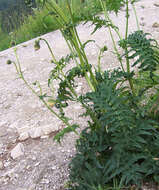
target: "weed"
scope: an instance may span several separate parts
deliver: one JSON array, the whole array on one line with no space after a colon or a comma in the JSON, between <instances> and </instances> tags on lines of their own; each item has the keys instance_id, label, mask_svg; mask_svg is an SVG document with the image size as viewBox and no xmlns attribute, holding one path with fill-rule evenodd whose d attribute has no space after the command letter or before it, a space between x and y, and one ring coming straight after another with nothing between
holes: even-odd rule
<instances>
[{"instance_id":1,"label":"weed","mask_svg":"<svg viewBox=\"0 0 159 190\"><path fill-rule=\"evenodd\" d=\"M15 50L17 62L13 62L17 72L26 85L36 94L48 109L57 117L65 123L66 127L55 136L55 140L60 141L64 134L72 131L76 133L77 124L70 124L70 118L65 116L65 108L69 106L70 101L78 102L85 110L83 116L89 116L88 124L84 130L79 134L79 138L76 142L77 153L70 163L70 177L68 185L70 190L101 190L112 189L116 190L131 189L139 189L144 182L159 182L159 156L158 152L159 146L159 110L158 106L159 96L158 68L159 62L159 48L158 43L147 34L140 30L135 5L135 0L130 1L126 0L116 0L112 1L108 0L97 0L104 13L105 18L104 20L100 17L89 11L87 17L79 15L87 21L91 21L95 26L94 32L103 27L107 27L112 40L115 53L120 64L120 68L112 71L102 71L100 65L102 53L108 49L105 46L101 48L98 58L98 65L94 73L86 55L85 48L86 44L92 42L88 40L84 43L81 42L76 28L77 24L76 19L76 15L74 14L72 1L67 0L67 14L63 10L54 0L47 0L46 7L52 14L70 50L70 54L57 60L47 41L41 38L35 42L35 47L37 51L40 47L40 41L44 40L47 45L52 57L52 62L56 65L50 73L48 81L48 85L53 94L51 97L44 94L38 81L34 84L41 90L39 95L30 84L26 81L22 72L18 57ZM110 18L109 13L113 11L117 14L121 6L125 6L126 24L125 36L123 38L118 29ZM90 92L85 94L79 95L76 91L76 86L75 79L80 77L84 78L87 82L90 88ZM129 29L129 7L131 4L136 18L137 30L131 34L128 33ZM55 80L59 81L59 85L56 98L52 87ZM66 69L71 60L75 63L73 68L69 70ZM116 43L112 31L115 31L120 40ZM118 45L123 49L124 53L120 55ZM58 112L54 110L54 107L50 102L58 109ZM138 67L138 72L135 71L134 67ZM49 97L49 104L47 101Z\"/></svg>"}]
</instances>

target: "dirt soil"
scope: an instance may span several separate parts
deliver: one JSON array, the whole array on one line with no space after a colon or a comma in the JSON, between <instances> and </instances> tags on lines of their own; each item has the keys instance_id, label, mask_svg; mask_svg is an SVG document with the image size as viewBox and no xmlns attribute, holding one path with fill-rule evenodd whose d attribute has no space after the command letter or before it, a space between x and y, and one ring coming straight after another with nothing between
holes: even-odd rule
<instances>
[{"instance_id":1,"label":"dirt soil","mask_svg":"<svg viewBox=\"0 0 159 190\"><path fill-rule=\"evenodd\" d=\"M65 126L48 111L30 91L18 77L15 70L14 66L5 64L8 59L15 60L13 48L0 52L0 190L62 190L68 178L68 165L75 152L75 139L78 137L74 134L70 134L65 136L61 144L58 144L53 141L53 137L56 132ZM47 81L49 73L54 65L50 63L51 57L46 45L42 42L40 51L34 51L34 43L35 39L34 39L17 46L18 50L18 54L25 77L31 83L37 80L39 80L43 88L47 93ZM99 47L106 45L109 47L109 52L106 53L102 59L102 67L105 69L118 67L118 63L114 56L111 52L112 48L112 44L107 29L103 28L98 31L93 35L90 35L94 27L89 24L84 25L80 24L77 28L81 39L84 42L90 39L95 39L96 43L89 43L86 48L86 51L91 64L96 65L97 61L97 55L99 51ZM141 29L152 34L155 39L159 41L159 0L142 0L136 4ZM65 42L59 31L55 31L42 36L42 38L47 39L53 49L54 53L58 59L68 54L69 52ZM66 111L69 116L73 117L73 121L79 123L82 127L86 126L86 119L83 119L78 116L82 111L79 105L73 103ZM125 20L125 14L123 10L120 10L117 18L113 13L111 16L114 21L120 29L123 34L125 30L124 24ZM130 13L130 28L129 33L133 31L137 30L135 18L131 10ZM84 81L81 79L78 81L79 85L78 92L81 93L87 90L88 88ZM21 154L22 155L14 159L11 155L13 150L20 143L21 150L16 151ZM114 39L118 40L116 35Z\"/></svg>"}]
</instances>

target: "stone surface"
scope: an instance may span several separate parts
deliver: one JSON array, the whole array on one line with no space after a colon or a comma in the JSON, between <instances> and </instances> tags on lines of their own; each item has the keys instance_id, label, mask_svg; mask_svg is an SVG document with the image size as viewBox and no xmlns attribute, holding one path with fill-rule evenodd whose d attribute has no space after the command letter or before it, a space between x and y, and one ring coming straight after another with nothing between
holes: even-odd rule
<instances>
[{"instance_id":1,"label":"stone surface","mask_svg":"<svg viewBox=\"0 0 159 190\"><path fill-rule=\"evenodd\" d=\"M47 179L42 179L41 182L43 184L49 184L51 182Z\"/></svg>"},{"instance_id":2,"label":"stone surface","mask_svg":"<svg viewBox=\"0 0 159 190\"><path fill-rule=\"evenodd\" d=\"M15 127L19 135L19 136L24 133L28 133L28 131L29 131L34 127L32 126L26 126L28 125L21 127L19 125L15 125ZM13 125L12 126L13 128Z\"/></svg>"},{"instance_id":3,"label":"stone surface","mask_svg":"<svg viewBox=\"0 0 159 190\"><path fill-rule=\"evenodd\" d=\"M4 169L4 165L2 161L0 159L0 170Z\"/></svg>"},{"instance_id":4,"label":"stone surface","mask_svg":"<svg viewBox=\"0 0 159 190\"><path fill-rule=\"evenodd\" d=\"M57 123L53 123L53 124L46 125L41 127L42 131L43 131L43 135L47 135L51 133L52 132L60 130L59 129L59 127L55 124Z\"/></svg>"},{"instance_id":5,"label":"stone surface","mask_svg":"<svg viewBox=\"0 0 159 190\"><path fill-rule=\"evenodd\" d=\"M24 145L22 143L18 143L14 149L13 148L11 152L11 156L14 160L15 159L23 155L24 155Z\"/></svg>"},{"instance_id":6,"label":"stone surface","mask_svg":"<svg viewBox=\"0 0 159 190\"><path fill-rule=\"evenodd\" d=\"M28 139L29 137L29 136L28 132L24 132L22 133L21 133L18 139L18 140L23 141Z\"/></svg>"},{"instance_id":7,"label":"stone surface","mask_svg":"<svg viewBox=\"0 0 159 190\"><path fill-rule=\"evenodd\" d=\"M34 128L29 131L29 133L30 137L34 139L35 138L37 138L43 135L43 131L42 131L41 127L36 127L38 128Z\"/></svg>"}]
</instances>

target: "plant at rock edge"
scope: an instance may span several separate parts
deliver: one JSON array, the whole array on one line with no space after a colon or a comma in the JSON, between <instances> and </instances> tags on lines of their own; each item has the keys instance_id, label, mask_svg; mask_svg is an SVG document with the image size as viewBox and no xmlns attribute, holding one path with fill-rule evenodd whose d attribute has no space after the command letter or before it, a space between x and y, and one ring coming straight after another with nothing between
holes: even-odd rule
<instances>
[{"instance_id":1,"label":"plant at rock edge","mask_svg":"<svg viewBox=\"0 0 159 190\"><path fill-rule=\"evenodd\" d=\"M83 43L81 42L76 28L77 24L77 17L72 10L72 1L66 0L69 15L64 14L62 10L54 0L49 0L45 2L49 12L56 21L64 38L70 50L70 54L57 60L48 42L44 38L39 38L34 44L37 51L40 47L40 41L45 41L51 54L54 69L50 73L48 84L53 95L51 96L44 94L41 86L39 82L33 83L41 90L39 95L30 84L25 80L17 54L15 49L17 62L13 62L17 72L20 77L24 82L40 99L50 111L64 123L66 127L55 136L55 140L60 141L64 134L73 131L78 134L76 130L79 126L76 124L71 124L69 119L65 113L65 108L68 107L70 102L78 102L86 110L82 117L89 116L88 125L79 135L80 136L76 143L77 152L70 164L70 174L69 178L68 189L75 190L91 190L122 189L139 189L144 182L152 181L159 184L159 156L158 152L159 148L159 76L158 72L159 66L159 47L157 41L151 38L151 35L143 32L140 28L135 7L135 0L98 0L104 15L104 19L92 12L87 15L81 15L81 20L90 21L95 27L93 33L102 27L107 27L112 40L115 54L120 64L118 69L111 71L102 71L100 64L101 58L104 52L108 50L107 46L102 47L99 53L97 66L93 73L93 67L86 56L85 47L88 43L95 43L91 39ZM126 19L125 30L125 36L123 37L118 29L110 18L109 12L114 12L117 14L122 6L125 6ZM77 83L76 78L84 78L90 88L90 92L80 95L76 92ZM129 6L132 6L136 18L137 30L129 35ZM56 96L53 85L55 80L59 82ZM74 67L70 69L66 69L70 62L74 62ZM119 39L118 42L115 41L112 30L116 33ZM123 54L119 54L119 47L123 49ZM12 62L8 60L8 65Z\"/></svg>"}]
</instances>

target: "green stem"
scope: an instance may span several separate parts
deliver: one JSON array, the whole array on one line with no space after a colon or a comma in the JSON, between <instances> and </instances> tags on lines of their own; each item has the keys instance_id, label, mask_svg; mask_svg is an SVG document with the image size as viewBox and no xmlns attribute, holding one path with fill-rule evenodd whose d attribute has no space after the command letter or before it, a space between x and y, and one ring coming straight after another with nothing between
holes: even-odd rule
<instances>
[{"instance_id":1,"label":"green stem","mask_svg":"<svg viewBox=\"0 0 159 190\"><path fill-rule=\"evenodd\" d=\"M74 47L77 53L81 64L84 69L85 67L86 61L88 64L88 60L83 60L83 52L81 52L81 50L79 46L78 39L78 35L77 37L76 33L74 29L74 25L71 29L70 27L71 36L72 35L69 40L72 47ZM58 18L56 18L56 19L60 25L61 31L63 27L69 23L69 18L64 15L61 9L56 3L52 1L52 7L53 11L57 13ZM95 88L90 79L87 75L86 73L86 79L90 87L94 92ZM68 0L67 1L67 3L71 18L73 25L74 23L73 17L72 13ZM93 82L95 82L95 78L91 70L89 68L90 75L92 79ZM64 32L62 32L63 35L66 40L66 38Z\"/></svg>"},{"instance_id":2,"label":"green stem","mask_svg":"<svg viewBox=\"0 0 159 190\"><path fill-rule=\"evenodd\" d=\"M129 21L129 4L128 0L126 0L126 28L125 35L125 39L126 41L128 37L128 33ZM126 55L126 59L127 73L130 74L130 64L128 56L128 50L127 45L125 49ZM131 78L128 79L128 80L132 93L135 94L133 84L133 82Z\"/></svg>"},{"instance_id":3,"label":"green stem","mask_svg":"<svg viewBox=\"0 0 159 190\"><path fill-rule=\"evenodd\" d=\"M110 34L111 40L112 38L113 47L117 56L118 60L120 63L120 65L123 71L125 71L123 65L122 61L121 60L120 53L119 53L114 39L111 29L111 28L108 24L108 29ZM102 0L100 0L101 5L104 12L105 19L109 21L109 23L110 21L112 25L113 24L110 18L109 17L107 9L106 4L103 3ZM119 31L115 30L115 31L117 34L120 40L122 39L120 34Z\"/></svg>"},{"instance_id":4,"label":"green stem","mask_svg":"<svg viewBox=\"0 0 159 190\"><path fill-rule=\"evenodd\" d=\"M43 38L39 38L39 40L43 40L47 45L52 57L53 61L53 62L57 63L56 59L50 46L48 42L46 42L48 41Z\"/></svg>"},{"instance_id":5,"label":"green stem","mask_svg":"<svg viewBox=\"0 0 159 190\"><path fill-rule=\"evenodd\" d=\"M51 5L49 6L53 8L53 11L57 12L56 13L61 19L64 23L68 23L69 22L69 18L65 16L64 12L63 11L59 6L54 0L47 2Z\"/></svg>"},{"instance_id":6,"label":"green stem","mask_svg":"<svg viewBox=\"0 0 159 190\"><path fill-rule=\"evenodd\" d=\"M32 93L38 97L44 104L51 113L52 113L59 119L68 127L71 127L76 134L78 135L78 134L71 126L68 121L63 118L56 113L47 103L44 99L40 97L36 91L31 87L25 79L22 72L18 56L17 57L16 49L14 50L15 54L18 65L18 68L15 62L13 62L15 66L17 72L20 76L20 77L28 88L32 91Z\"/></svg>"},{"instance_id":7,"label":"green stem","mask_svg":"<svg viewBox=\"0 0 159 190\"><path fill-rule=\"evenodd\" d=\"M72 93L76 98L77 96L77 95L74 89L71 85L67 79L67 78L63 72L60 68L60 66L54 55L52 50L48 42L46 42L48 41L42 38L39 38L39 40L43 40L47 45L52 57L54 63L59 67L59 71L60 71L62 75L65 79L66 80L69 87Z\"/></svg>"},{"instance_id":8,"label":"green stem","mask_svg":"<svg viewBox=\"0 0 159 190\"><path fill-rule=\"evenodd\" d=\"M89 67L89 65L87 57L83 48L83 46L78 35L76 28L74 26L75 22L74 24L74 19L73 17L71 8L68 0L67 1L67 5L69 9L70 17L71 15L71 20L73 24L72 31L71 30L72 34L72 39L70 40L75 39L71 42L73 42L73 46L74 46L78 54L78 56L80 60L82 66L85 70L85 65L88 65L88 70L90 74L90 76L93 82L93 85L87 73L86 72L85 77L91 89L94 91L97 84L97 82L95 78L93 73ZM81 51L82 49L82 53ZM84 57L84 61L83 59Z\"/></svg>"},{"instance_id":9,"label":"green stem","mask_svg":"<svg viewBox=\"0 0 159 190\"><path fill-rule=\"evenodd\" d=\"M95 92L95 89L91 82L89 77L87 73L85 75L86 80L88 83L88 84L93 92L94 90ZM72 46L73 45L70 45L68 40L67 39L66 37L65 39L65 34L64 36L62 29L61 32L63 35L69 48L71 52L72 54L73 52L73 56L74 54L74 52ZM74 58L74 59L76 63L76 64L79 68L79 65L77 59L75 57L74 55ZM78 52L77 48L76 51L77 52ZM82 61L84 60L80 60L80 62ZM74 45L73 46L74 48ZM79 55L79 54L78 53L78 55Z\"/></svg>"},{"instance_id":10,"label":"green stem","mask_svg":"<svg viewBox=\"0 0 159 190\"><path fill-rule=\"evenodd\" d=\"M101 61L102 51L100 50L98 57L98 72L101 73Z\"/></svg>"},{"instance_id":11,"label":"green stem","mask_svg":"<svg viewBox=\"0 0 159 190\"><path fill-rule=\"evenodd\" d=\"M132 3L132 6L135 16L137 27L138 30L140 30L140 27L138 18L135 6L134 7L134 3Z\"/></svg>"},{"instance_id":12,"label":"green stem","mask_svg":"<svg viewBox=\"0 0 159 190\"><path fill-rule=\"evenodd\" d=\"M110 22L112 26L115 26L110 18L108 14L107 7L106 9L107 5L106 7L106 1L105 4L101 1L103 0L100 0L101 5L104 12L105 19ZM113 29L116 33L118 36L120 40L122 40L122 36L121 35L116 27L113 28ZM109 27L110 27L110 26L109 25Z\"/></svg>"}]
</instances>

